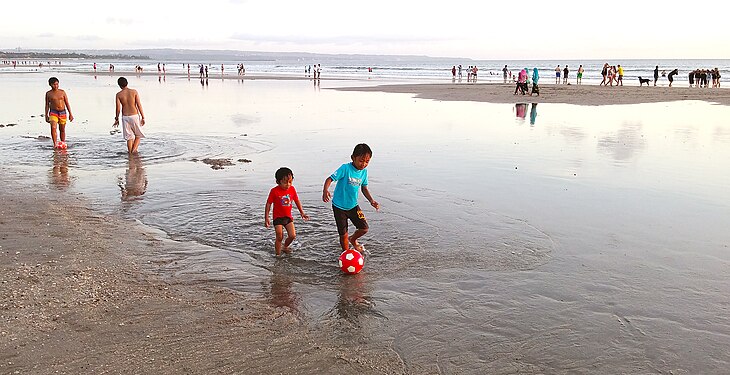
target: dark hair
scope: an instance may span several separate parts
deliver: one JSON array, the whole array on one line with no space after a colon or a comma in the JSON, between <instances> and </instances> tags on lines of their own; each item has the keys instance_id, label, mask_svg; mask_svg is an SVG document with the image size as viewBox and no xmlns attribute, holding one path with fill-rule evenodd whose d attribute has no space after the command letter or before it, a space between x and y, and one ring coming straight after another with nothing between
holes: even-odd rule
<instances>
[{"instance_id":1,"label":"dark hair","mask_svg":"<svg viewBox=\"0 0 730 375\"><path fill-rule=\"evenodd\" d=\"M293 177L293 173L292 170L286 167L281 167L275 172L275 176L277 184L286 177L291 176Z\"/></svg>"},{"instance_id":2,"label":"dark hair","mask_svg":"<svg viewBox=\"0 0 730 375\"><path fill-rule=\"evenodd\" d=\"M56 82L60 82L59 81L56 77L50 77L48 81L49 85L51 85Z\"/></svg>"},{"instance_id":3,"label":"dark hair","mask_svg":"<svg viewBox=\"0 0 730 375\"><path fill-rule=\"evenodd\" d=\"M128 84L128 82L126 78L122 77L121 76L118 80L118 85L122 88L126 87Z\"/></svg>"},{"instance_id":4,"label":"dark hair","mask_svg":"<svg viewBox=\"0 0 730 375\"><path fill-rule=\"evenodd\" d=\"M356 157L360 156L369 155L372 157L372 151L368 145L364 143L363 143L356 145L353 151L352 156L352 157Z\"/></svg>"}]
</instances>

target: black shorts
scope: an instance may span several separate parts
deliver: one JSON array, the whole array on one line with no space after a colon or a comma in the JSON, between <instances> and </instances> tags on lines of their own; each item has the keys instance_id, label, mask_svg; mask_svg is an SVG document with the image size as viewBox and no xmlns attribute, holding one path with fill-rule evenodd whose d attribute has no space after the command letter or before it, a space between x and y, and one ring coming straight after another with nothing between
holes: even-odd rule
<instances>
[{"instance_id":1,"label":"black shorts","mask_svg":"<svg viewBox=\"0 0 730 375\"><path fill-rule=\"evenodd\" d=\"M368 225L365 217L359 206L359 205L347 211L340 209L333 205L333 209L335 220L337 227L339 235L341 236L348 233L348 219L354 224L357 229L368 229Z\"/></svg>"},{"instance_id":2,"label":"black shorts","mask_svg":"<svg viewBox=\"0 0 730 375\"><path fill-rule=\"evenodd\" d=\"M278 217L273 220L273 225L275 226L280 225L285 226L287 225L293 221L292 218L288 217Z\"/></svg>"}]
</instances>

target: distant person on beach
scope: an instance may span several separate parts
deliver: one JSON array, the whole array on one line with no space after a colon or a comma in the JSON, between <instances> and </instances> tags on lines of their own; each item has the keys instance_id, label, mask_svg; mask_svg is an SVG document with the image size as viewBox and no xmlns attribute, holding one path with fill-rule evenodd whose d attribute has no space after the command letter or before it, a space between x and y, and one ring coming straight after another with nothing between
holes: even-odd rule
<instances>
[{"instance_id":1,"label":"distant person on beach","mask_svg":"<svg viewBox=\"0 0 730 375\"><path fill-rule=\"evenodd\" d=\"M357 251L362 251L363 247L358 243L358 239L367 233L369 227L364 214L357 203L360 190L372 206L378 211L381 205L373 199L368 188L368 174L366 169L372 156L372 151L367 144L362 143L355 146L351 156L352 163L343 164L325 180L322 198L324 202L331 202L338 231L340 244L343 251L348 250L351 244ZM353 236L348 236L348 218L357 228ZM329 193L329 188L332 182L337 182L333 196Z\"/></svg>"},{"instance_id":2,"label":"distant person on beach","mask_svg":"<svg viewBox=\"0 0 730 375\"><path fill-rule=\"evenodd\" d=\"M555 84L559 84L560 83L560 79L561 73L560 65L557 65L556 69L555 67Z\"/></svg>"},{"instance_id":3,"label":"distant person on beach","mask_svg":"<svg viewBox=\"0 0 730 375\"><path fill-rule=\"evenodd\" d=\"M669 87L672 87L673 79L674 76L678 74L678 69L673 69L667 76L667 77L669 81Z\"/></svg>"},{"instance_id":4,"label":"distant person on beach","mask_svg":"<svg viewBox=\"0 0 730 375\"><path fill-rule=\"evenodd\" d=\"M452 73L452 78L456 78L456 66L453 66L451 71Z\"/></svg>"},{"instance_id":5,"label":"distant person on beach","mask_svg":"<svg viewBox=\"0 0 730 375\"><path fill-rule=\"evenodd\" d=\"M93 64L93 69L96 74L97 68L97 66L95 62Z\"/></svg>"},{"instance_id":6,"label":"distant person on beach","mask_svg":"<svg viewBox=\"0 0 730 375\"><path fill-rule=\"evenodd\" d=\"M721 80L721 75L719 70L720 69L716 67L714 71L714 77L716 82L714 86L713 87L721 88L719 87L721 87L720 78Z\"/></svg>"},{"instance_id":7,"label":"distant person on beach","mask_svg":"<svg viewBox=\"0 0 730 375\"><path fill-rule=\"evenodd\" d=\"M610 83L610 86L614 86L613 85L615 73L613 66L608 66L607 73L607 80L608 80L607 84Z\"/></svg>"},{"instance_id":8,"label":"distant person on beach","mask_svg":"<svg viewBox=\"0 0 730 375\"><path fill-rule=\"evenodd\" d=\"M280 257L282 249L287 254L292 253L289 247L296 237L296 231L294 225L292 214L292 202L296 205L301 217L306 221L309 221L309 216L305 214L293 184L293 173L291 169L283 167L275 171L275 176L277 185L271 189L265 206L265 227L268 228L272 225L269 214L273 205L273 223L275 231L275 255ZM287 237L282 246L284 228L287 233Z\"/></svg>"},{"instance_id":9,"label":"distant person on beach","mask_svg":"<svg viewBox=\"0 0 730 375\"><path fill-rule=\"evenodd\" d=\"M121 89L116 95L115 118L113 126L116 127L120 124L119 117L120 111L122 116L121 120L123 136L127 144L129 154L134 154L138 152L138 147L141 140L145 136L141 129L145 124L144 114L138 92L136 90L128 88L128 80L121 76L118 80L118 84Z\"/></svg>"},{"instance_id":10,"label":"distant person on beach","mask_svg":"<svg viewBox=\"0 0 730 375\"><path fill-rule=\"evenodd\" d=\"M51 90L47 91L45 95L45 105L44 114L46 121L50 124L51 130L51 138L54 148L61 148L65 143L66 136L65 129L67 119L72 122L74 118L71 112L70 104L66 92L59 88L59 80L55 77L51 77L48 81ZM57 142L57 136L60 136L60 142ZM57 135L57 126L60 133Z\"/></svg>"},{"instance_id":11,"label":"distant person on beach","mask_svg":"<svg viewBox=\"0 0 730 375\"><path fill-rule=\"evenodd\" d=\"M460 63L458 66L458 76L460 80L462 77L462 66Z\"/></svg>"},{"instance_id":12,"label":"distant person on beach","mask_svg":"<svg viewBox=\"0 0 730 375\"><path fill-rule=\"evenodd\" d=\"M508 73L508 69L506 64L502 70L503 74L503 80L505 84L507 83Z\"/></svg>"},{"instance_id":13,"label":"distant person on beach","mask_svg":"<svg viewBox=\"0 0 730 375\"><path fill-rule=\"evenodd\" d=\"M517 95L518 91L523 95L525 95L526 91L527 79L527 73L525 69L523 69L518 73L515 90L513 95Z\"/></svg>"},{"instance_id":14,"label":"distant person on beach","mask_svg":"<svg viewBox=\"0 0 730 375\"><path fill-rule=\"evenodd\" d=\"M619 63L617 70L617 74L618 76L617 81L617 85L623 86L623 81L624 71L621 65Z\"/></svg>"},{"instance_id":15,"label":"distant person on beach","mask_svg":"<svg viewBox=\"0 0 730 375\"><path fill-rule=\"evenodd\" d=\"M659 76L659 69L658 64L655 68L654 73L654 86L656 86Z\"/></svg>"},{"instance_id":16,"label":"distant person on beach","mask_svg":"<svg viewBox=\"0 0 730 375\"><path fill-rule=\"evenodd\" d=\"M568 65L566 65L563 70L563 84L568 84L568 78L569 72Z\"/></svg>"},{"instance_id":17,"label":"distant person on beach","mask_svg":"<svg viewBox=\"0 0 730 375\"><path fill-rule=\"evenodd\" d=\"M578 69L577 74L576 83L577 85L582 84L582 78L584 71L582 64L581 64Z\"/></svg>"},{"instance_id":18,"label":"distant person on beach","mask_svg":"<svg viewBox=\"0 0 730 375\"><path fill-rule=\"evenodd\" d=\"M538 68L533 68L532 79L532 92L531 90L530 95L531 97L534 93L538 96L540 95L539 90L538 82L539 78Z\"/></svg>"},{"instance_id":19,"label":"distant person on beach","mask_svg":"<svg viewBox=\"0 0 730 375\"><path fill-rule=\"evenodd\" d=\"M606 78L607 80L608 70L608 63L604 63L601 73L602 77L602 80L599 86L603 85L607 85Z\"/></svg>"}]
</instances>

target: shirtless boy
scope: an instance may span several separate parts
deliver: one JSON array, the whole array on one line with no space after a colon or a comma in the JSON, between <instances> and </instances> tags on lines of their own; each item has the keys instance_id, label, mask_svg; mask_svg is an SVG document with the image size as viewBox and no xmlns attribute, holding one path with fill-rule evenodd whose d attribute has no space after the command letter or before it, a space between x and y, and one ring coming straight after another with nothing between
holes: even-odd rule
<instances>
[{"instance_id":1,"label":"shirtless boy","mask_svg":"<svg viewBox=\"0 0 730 375\"><path fill-rule=\"evenodd\" d=\"M131 155L137 153L139 144L144 135L141 128L145 123L144 114L138 92L134 89L127 88L128 82L126 78L120 77L118 80L118 84L121 89L116 95L116 106L114 127L119 126L119 114L121 109L121 120L123 136L127 143L128 151Z\"/></svg>"},{"instance_id":2,"label":"shirtless boy","mask_svg":"<svg viewBox=\"0 0 730 375\"><path fill-rule=\"evenodd\" d=\"M67 116L69 121L73 121L73 117L67 95L64 90L59 89L59 80L55 77L51 77L48 81L51 88L45 95L45 106L44 113L46 122L50 123L51 131L51 139L53 143L53 147L56 148L62 147L57 142L57 126L60 131L60 141L64 145L66 136L65 131Z\"/></svg>"}]
</instances>

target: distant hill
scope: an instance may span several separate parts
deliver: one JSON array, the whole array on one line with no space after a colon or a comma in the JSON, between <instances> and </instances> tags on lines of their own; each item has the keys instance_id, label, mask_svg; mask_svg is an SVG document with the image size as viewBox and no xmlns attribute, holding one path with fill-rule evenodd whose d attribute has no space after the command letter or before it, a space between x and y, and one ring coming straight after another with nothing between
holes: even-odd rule
<instances>
[{"instance_id":1,"label":"distant hill","mask_svg":"<svg viewBox=\"0 0 730 375\"><path fill-rule=\"evenodd\" d=\"M150 56L124 54L120 53L108 54L90 54L74 52L62 52L20 51L10 52L4 51L0 51L0 58L5 59L102 59L107 60L111 59L118 60L149 60Z\"/></svg>"},{"instance_id":2,"label":"distant hill","mask_svg":"<svg viewBox=\"0 0 730 375\"><path fill-rule=\"evenodd\" d=\"M340 61L357 61L361 62L374 61L380 62L385 61L403 62L427 60L437 62L441 61L448 62L454 61L454 58L435 57L412 55L373 55L351 54L321 54L305 52L272 52L228 50L199 50L163 48L161 49L110 50L70 50L66 49L54 50L39 50L35 49L7 51L0 51L0 57L4 59L32 59L65 58L111 60L151 60L163 62L175 61L193 63L191 62L232 61L251 62L255 61L314 62L322 59L335 58ZM468 61L472 59L460 58L459 61Z\"/></svg>"}]
</instances>

